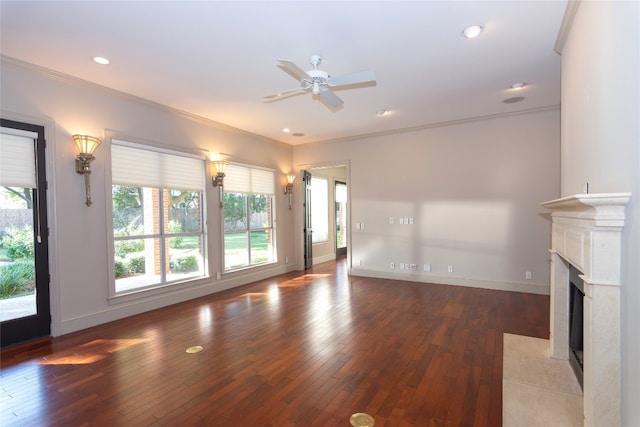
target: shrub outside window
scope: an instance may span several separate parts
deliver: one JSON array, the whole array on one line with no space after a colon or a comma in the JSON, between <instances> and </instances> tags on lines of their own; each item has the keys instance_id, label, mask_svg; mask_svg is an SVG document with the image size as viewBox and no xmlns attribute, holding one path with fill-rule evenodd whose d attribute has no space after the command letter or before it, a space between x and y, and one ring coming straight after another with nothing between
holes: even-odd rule
<instances>
[{"instance_id":1,"label":"shrub outside window","mask_svg":"<svg viewBox=\"0 0 640 427\"><path fill-rule=\"evenodd\" d=\"M140 148L138 144L124 143L120 146L115 139L112 143L112 190L115 290L116 295L207 276L204 254L205 240L203 217L204 160L186 155L156 151L150 148Z\"/></svg>"}]
</instances>

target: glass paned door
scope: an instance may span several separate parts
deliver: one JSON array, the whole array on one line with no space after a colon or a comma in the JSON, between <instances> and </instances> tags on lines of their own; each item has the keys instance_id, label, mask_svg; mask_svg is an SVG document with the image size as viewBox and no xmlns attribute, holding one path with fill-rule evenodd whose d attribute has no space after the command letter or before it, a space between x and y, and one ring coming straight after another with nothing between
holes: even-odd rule
<instances>
[{"instance_id":1,"label":"glass paned door","mask_svg":"<svg viewBox=\"0 0 640 427\"><path fill-rule=\"evenodd\" d=\"M312 217L312 192L311 188L312 176L310 172L304 170L302 173L303 182L304 202L303 206L304 208L304 217L303 221L304 225L304 268L309 270L313 265L313 240Z\"/></svg>"},{"instance_id":2,"label":"glass paned door","mask_svg":"<svg viewBox=\"0 0 640 427\"><path fill-rule=\"evenodd\" d=\"M51 322L49 296L48 239L44 127L1 119L0 144L0 339L2 347L50 335Z\"/></svg>"},{"instance_id":3,"label":"glass paned door","mask_svg":"<svg viewBox=\"0 0 640 427\"><path fill-rule=\"evenodd\" d=\"M335 225L336 247L336 256L346 255L347 251L347 186L345 182L335 181Z\"/></svg>"}]
</instances>

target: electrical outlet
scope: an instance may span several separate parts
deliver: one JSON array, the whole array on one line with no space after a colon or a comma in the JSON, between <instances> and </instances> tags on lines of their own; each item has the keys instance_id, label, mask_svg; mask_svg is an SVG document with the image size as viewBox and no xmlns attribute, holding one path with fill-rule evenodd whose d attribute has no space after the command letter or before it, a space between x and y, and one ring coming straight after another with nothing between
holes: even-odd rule
<instances>
[{"instance_id":1,"label":"electrical outlet","mask_svg":"<svg viewBox=\"0 0 640 427\"><path fill-rule=\"evenodd\" d=\"M409 224L412 225L414 224L414 218L409 218Z\"/></svg>"},{"instance_id":2,"label":"electrical outlet","mask_svg":"<svg viewBox=\"0 0 640 427\"><path fill-rule=\"evenodd\" d=\"M530 271L526 271L528 272L525 272L525 279L527 280L531 280L532 278L532 273Z\"/></svg>"},{"instance_id":3,"label":"electrical outlet","mask_svg":"<svg viewBox=\"0 0 640 427\"><path fill-rule=\"evenodd\" d=\"M416 271L417 269L417 264L410 264L410 270L412 271Z\"/></svg>"},{"instance_id":4,"label":"electrical outlet","mask_svg":"<svg viewBox=\"0 0 640 427\"><path fill-rule=\"evenodd\" d=\"M453 267L454 266L450 265L448 267L448 272L451 273L453 272Z\"/></svg>"},{"instance_id":5,"label":"electrical outlet","mask_svg":"<svg viewBox=\"0 0 640 427\"><path fill-rule=\"evenodd\" d=\"M390 269L395 269L395 264L396 263L392 262L390 264Z\"/></svg>"},{"instance_id":6,"label":"electrical outlet","mask_svg":"<svg viewBox=\"0 0 640 427\"><path fill-rule=\"evenodd\" d=\"M395 221L394 218L395 217L390 217L389 220L389 224L393 225Z\"/></svg>"}]
</instances>

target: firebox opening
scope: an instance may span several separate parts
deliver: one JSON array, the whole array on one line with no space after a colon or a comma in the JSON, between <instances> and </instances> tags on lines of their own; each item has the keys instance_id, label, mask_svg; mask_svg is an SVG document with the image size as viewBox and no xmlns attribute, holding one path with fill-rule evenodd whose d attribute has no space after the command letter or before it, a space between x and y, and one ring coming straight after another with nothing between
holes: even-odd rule
<instances>
[{"instance_id":1,"label":"firebox opening","mask_svg":"<svg viewBox=\"0 0 640 427\"><path fill-rule=\"evenodd\" d=\"M581 272L571 265L569 271L570 286L569 293L570 291L569 324L569 361L579 383L581 388L583 388L583 313L584 287L584 282L580 276Z\"/></svg>"}]
</instances>

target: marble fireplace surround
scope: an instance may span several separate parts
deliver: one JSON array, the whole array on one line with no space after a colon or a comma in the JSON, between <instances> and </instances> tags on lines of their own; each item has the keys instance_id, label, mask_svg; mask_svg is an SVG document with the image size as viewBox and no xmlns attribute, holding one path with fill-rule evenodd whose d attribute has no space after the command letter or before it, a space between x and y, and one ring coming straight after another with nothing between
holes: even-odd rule
<instances>
[{"instance_id":1,"label":"marble fireplace surround","mask_svg":"<svg viewBox=\"0 0 640 427\"><path fill-rule=\"evenodd\" d=\"M583 401L585 426L620 426L620 311L621 265L621 232L624 226L626 206L630 198L630 193L608 193L604 194L581 194L545 202L540 205L551 210L552 224L550 291L550 358L569 360L569 266L572 265L581 271L585 289L584 306L584 333L583 338L584 356Z\"/></svg>"}]
</instances>

